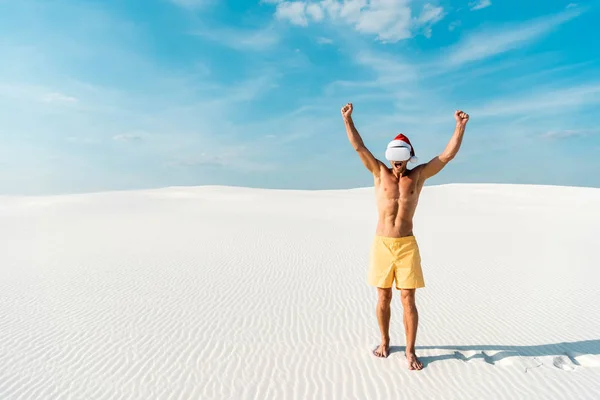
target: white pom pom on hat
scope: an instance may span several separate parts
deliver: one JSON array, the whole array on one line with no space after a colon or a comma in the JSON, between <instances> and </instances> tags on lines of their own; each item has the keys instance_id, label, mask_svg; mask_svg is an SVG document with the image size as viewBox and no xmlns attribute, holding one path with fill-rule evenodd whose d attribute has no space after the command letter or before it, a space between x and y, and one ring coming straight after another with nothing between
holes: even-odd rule
<instances>
[{"instance_id":1,"label":"white pom pom on hat","mask_svg":"<svg viewBox=\"0 0 600 400\"><path fill-rule=\"evenodd\" d=\"M385 154L386 159L390 161L409 161L415 164L419 159L415 156L415 152L409 140L406 136L402 134L398 134L387 146Z\"/></svg>"}]
</instances>

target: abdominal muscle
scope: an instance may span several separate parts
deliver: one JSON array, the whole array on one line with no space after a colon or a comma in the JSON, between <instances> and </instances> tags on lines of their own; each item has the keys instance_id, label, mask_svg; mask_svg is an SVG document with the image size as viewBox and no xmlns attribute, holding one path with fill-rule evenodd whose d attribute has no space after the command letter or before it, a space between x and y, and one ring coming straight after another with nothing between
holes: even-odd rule
<instances>
[{"instance_id":1,"label":"abdominal muscle","mask_svg":"<svg viewBox=\"0 0 600 400\"><path fill-rule=\"evenodd\" d=\"M396 212L392 211L394 207L385 206L379 210L379 215L376 233L378 236L391 237L404 237L413 235L413 220L411 210L404 210ZM394 208L399 209L399 206Z\"/></svg>"},{"instance_id":2,"label":"abdominal muscle","mask_svg":"<svg viewBox=\"0 0 600 400\"><path fill-rule=\"evenodd\" d=\"M378 212L378 221L376 231L377 236L394 237L400 237L413 236L413 219L418 202L420 187L414 173L403 177L399 181L391 173L387 173L375 182L376 197Z\"/></svg>"}]
</instances>

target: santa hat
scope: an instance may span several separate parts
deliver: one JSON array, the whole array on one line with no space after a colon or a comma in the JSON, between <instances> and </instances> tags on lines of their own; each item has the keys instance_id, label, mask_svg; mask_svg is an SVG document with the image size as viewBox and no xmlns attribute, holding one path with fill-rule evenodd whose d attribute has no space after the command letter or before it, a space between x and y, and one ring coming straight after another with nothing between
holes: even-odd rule
<instances>
[{"instance_id":1,"label":"santa hat","mask_svg":"<svg viewBox=\"0 0 600 400\"><path fill-rule=\"evenodd\" d=\"M408 138L402 134L398 134L387 146L385 154L386 159L390 161L404 161L408 160L413 163L417 163L418 159L415 155L414 150Z\"/></svg>"}]
</instances>

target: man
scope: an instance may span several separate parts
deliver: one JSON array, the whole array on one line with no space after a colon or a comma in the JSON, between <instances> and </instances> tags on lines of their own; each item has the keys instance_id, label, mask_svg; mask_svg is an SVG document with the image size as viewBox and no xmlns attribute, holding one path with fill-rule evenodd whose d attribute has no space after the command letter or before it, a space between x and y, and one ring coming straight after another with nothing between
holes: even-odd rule
<instances>
[{"instance_id":1,"label":"man","mask_svg":"<svg viewBox=\"0 0 600 400\"><path fill-rule=\"evenodd\" d=\"M377 159L373 155L365 146L352 121L353 104L348 103L341 110L349 140L367 169L373 174L378 212L378 222L375 236L371 249L368 283L378 289L378 301L376 312L382 339L380 345L372 351L375 356L386 358L389 353L389 343L390 305L392 297L392 284L395 279L396 290L401 290L401 299L404 311L404 323L406 339L406 356L409 370L419 370L424 367L415 352L415 346L418 323L418 313L415 301L415 290L425 286L421 266L421 259L418 245L413 232L413 218L425 180L437 174L455 157L461 145L469 115L461 111L455 111L456 128L453 135L443 152L426 163L419 165L412 169L407 169L408 162L417 162L414 150L407 137L400 134L388 144L385 155L386 159L391 163L391 168Z\"/></svg>"}]
</instances>

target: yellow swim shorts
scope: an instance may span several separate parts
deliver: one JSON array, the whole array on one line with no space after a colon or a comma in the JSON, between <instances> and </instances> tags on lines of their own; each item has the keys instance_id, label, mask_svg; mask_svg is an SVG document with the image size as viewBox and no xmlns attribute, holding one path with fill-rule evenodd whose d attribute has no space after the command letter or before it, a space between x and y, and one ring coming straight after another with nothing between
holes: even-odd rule
<instances>
[{"instance_id":1,"label":"yellow swim shorts","mask_svg":"<svg viewBox=\"0 0 600 400\"><path fill-rule=\"evenodd\" d=\"M380 236L376 235L372 244L368 274L368 284L381 288L390 288L395 280L397 290L406 289L421 288L425 286L421 265L421 258L419 249L415 236L410 236L398 238Z\"/></svg>"}]
</instances>

